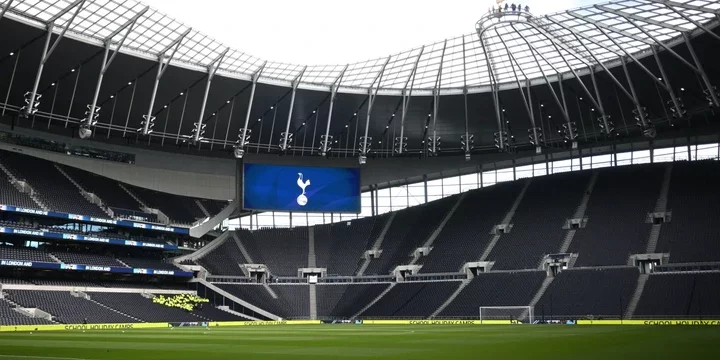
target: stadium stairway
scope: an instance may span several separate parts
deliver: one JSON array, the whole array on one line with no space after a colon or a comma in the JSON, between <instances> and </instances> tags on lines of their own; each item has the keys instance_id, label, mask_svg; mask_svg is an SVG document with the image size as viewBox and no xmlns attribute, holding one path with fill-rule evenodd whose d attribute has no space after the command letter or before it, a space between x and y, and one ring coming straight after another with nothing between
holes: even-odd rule
<instances>
[{"instance_id":1,"label":"stadium stairway","mask_svg":"<svg viewBox=\"0 0 720 360\"><path fill-rule=\"evenodd\" d=\"M142 320L117 310L104 304L97 301L93 300L91 296L88 295L85 299L99 306L127 317L137 322L146 322Z\"/></svg>"},{"instance_id":2,"label":"stadium stairway","mask_svg":"<svg viewBox=\"0 0 720 360\"><path fill-rule=\"evenodd\" d=\"M315 240L314 229L314 227L308 227L308 262L307 266L310 268L315 268L316 266Z\"/></svg>"},{"instance_id":3,"label":"stadium stairway","mask_svg":"<svg viewBox=\"0 0 720 360\"><path fill-rule=\"evenodd\" d=\"M555 277L549 276L544 279L542 284L528 305L534 308L543 296L545 292L551 284L554 281Z\"/></svg>"},{"instance_id":4,"label":"stadium stairway","mask_svg":"<svg viewBox=\"0 0 720 360\"><path fill-rule=\"evenodd\" d=\"M217 309L224 311L233 315L241 317L251 321L259 321L260 319L244 314L237 312L233 310L228 306L216 306Z\"/></svg>"},{"instance_id":5,"label":"stadium stairway","mask_svg":"<svg viewBox=\"0 0 720 360\"><path fill-rule=\"evenodd\" d=\"M668 163L667 167L666 167L660 192L653 211L656 213L666 212L667 209L668 197L672 175L673 163ZM646 253L655 253L660 234L662 228L662 224L653 224L649 236L646 249Z\"/></svg>"},{"instance_id":6,"label":"stadium stairway","mask_svg":"<svg viewBox=\"0 0 720 360\"><path fill-rule=\"evenodd\" d=\"M45 211L50 211L49 207L42 202L35 194L34 190L28 182L24 182L26 187L31 191L25 191L28 195L37 205L41 209ZM0 168L8 177L13 186L16 186L18 180L16 176L0 161ZM20 188L17 190L23 192Z\"/></svg>"},{"instance_id":7,"label":"stadium stairway","mask_svg":"<svg viewBox=\"0 0 720 360\"><path fill-rule=\"evenodd\" d=\"M381 299L394 288L397 284L395 283L391 283L384 291L373 300L364 307L357 313L352 316L351 318L356 318L358 317L368 309L371 307Z\"/></svg>"},{"instance_id":8,"label":"stadium stairway","mask_svg":"<svg viewBox=\"0 0 720 360\"><path fill-rule=\"evenodd\" d=\"M628 305L624 318L627 319L632 319L637 308L639 302L641 298L646 284L650 274L640 274L638 278L638 282L633 295Z\"/></svg>"},{"instance_id":9,"label":"stadium stairway","mask_svg":"<svg viewBox=\"0 0 720 360\"><path fill-rule=\"evenodd\" d=\"M225 220L229 218L237 209L239 206L239 201L231 201L218 213L211 217L206 221L193 225L190 229L190 236L199 238L216 228Z\"/></svg>"},{"instance_id":10,"label":"stadium stairway","mask_svg":"<svg viewBox=\"0 0 720 360\"><path fill-rule=\"evenodd\" d=\"M458 287L445 301L445 302L432 313L429 318L432 319L436 317L441 312L454 300L471 281L470 279L467 279L462 281Z\"/></svg>"},{"instance_id":11,"label":"stadium stairway","mask_svg":"<svg viewBox=\"0 0 720 360\"><path fill-rule=\"evenodd\" d=\"M519 205L523 198L533 178L528 178L525 183L521 191L518 195L513 204L506 214L501 223L503 225L510 225L514 214ZM488 257L492 251L494 247L501 238L501 234L495 234L481 256L480 261L486 261Z\"/></svg>"},{"instance_id":12,"label":"stadium stairway","mask_svg":"<svg viewBox=\"0 0 720 360\"><path fill-rule=\"evenodd\" d=\"M117 185L131 197L141 205L141 210L150 213L157 215L157 218L160 223L168 224L172 223L171 222L170 218L159 209L150 208L149 206L126 186L118 181Z\"/></svg>"},{"instance_id":13,"label":"stadium stairway","mask_svg":"<svg viewBox=\"0 0 720 360\"><path fill-rule=\"evenodd\" d=\"M316 320L317 318L318 313L317 308L317 289L315 284L310 284L309 287L309 302L310 310L309 308L310 318L312 320Z\"/></svg>"},{"instance_id":14,"label":"stadium stairway","mask_svg":"<svg viewBox=\"0 0 720 360\"><path fill-rule=\"evenodd\" d=\"M230 233L236 245L240 250L241 253L249 263L253 264L255 263L247 250L240 239L237 234L238 233L234 231Z\"/></svg>"},{"instance_id":15,"label":"stadium stairway","mask_svg":"<svg viewBox=\"0 0 720 360\"><path fill-rule=\"evenodd\" d=\"M589 181L584 195L580 203L576 209L573 215L572 219L581 219L585 216L585 212L593 190L598 178L599 172L595 171ZM562 244L558 252L561 253L566 253L568 250L577 231L578 230L570 228L567 232Z\"/></svg>"},{"instance_id":16,"label":"stadium stairway","mask_svg":"<svg viewBox=\"0 0 720 360\"><path fill-rule=\"evenodd\" d=\"M195 199L194 202L206 217L210 217L212 216L199 199Z\"/></svg>"},{"instance_id":17,"label":"stadium stairway","mask_svg":"<svg viewBox=\"0 0 720 360\"><path fill-rule=\"evenodd\" d=\"M280 320L282 319L278 316L255 306L247 302L211 283L210 283L203 279L197 279L197 282L203 285L209 289L226 298L238 304L255 312L273 320Z\"/></svg>"},{"instance_id":18,"label":"stadium stairway","mask_svg":"<svg viewBox=\"0 0 720 360\"><path fill-rule=\"evenodd\" d=\"M395 218L397 212L390 213L391 214L378 238L374 242L371 250L378 251L381 247L385 237ZM369 265L372 259L367 257L361 266L358 270L356 276L362 276Z\"/></svg>"},{"instance_id":19,"label":"stadium stairway","mask_svg":"<svg viewBox=\"0 0 720 360\"><path fill-rule=\"evenodd\" d=\"M114 217L112 213L107 207L103 205L105 203L98 196L94 194L92 195L85 189L74 179L61 167L56 163L52 165L72 184L78 189L82 196L88 200L88 202L93 203L96 205L105 213L111 218Z\"/></svg>"},{"instance_id":20,"label":"stadium stairway","mask_svg":"<svg viewBox=\"0 0 720 360\"><path fill-rule=\"evenodd\" d=\"M200 249L196 251L189 254L173 258L174 263L178 264L186 260L190 260L194 261L202 258L224 243L228 238L232 232L230 231L226 231L206 245Z\"/></svg>"},{"instance_id":21,"label":"stadium stairway","mask_svg":"<svg viewBox=\"0 0 720 360\"><path fill-rule=\"evenodd\" d=\"M280 297L275 292L268 284L264 283L263 286L265 289L273 299L277 299Z\"/></svg>"},{"instance_id":22,"label":"stadium stairway","mask_svg":"<svg viewBox=\"0 0 720 360\"><path fill-rule=\"evenodd\" d=\"M13 324L8 320L12 320L13 317L22 319L21 323L36 324L60 324L56 321L52 320L52 318L46 319L38 317L31 316L31 314L25 311L21 311L19 310L22 306L3 295L5 294L0 294L0 308L5 304L13 312L3 317L0 317L0 324Z\"/></svg>"},{"instance_id":23,"label":"stadium stairway","mask_svg":"<svg viewBox=\"0 0 720 360\"><path fill-rule=\"evenodd\" d=\"M430 248L435 240L442 230L447 222L451 218L465 198L468 193L462 193L458 198L455 204L447 213L442 221L430 235L426 241L422 246L424 248ZM419 256L415 255L409 265L413 265L419 260Z\"/></svg>"}]
</instances>

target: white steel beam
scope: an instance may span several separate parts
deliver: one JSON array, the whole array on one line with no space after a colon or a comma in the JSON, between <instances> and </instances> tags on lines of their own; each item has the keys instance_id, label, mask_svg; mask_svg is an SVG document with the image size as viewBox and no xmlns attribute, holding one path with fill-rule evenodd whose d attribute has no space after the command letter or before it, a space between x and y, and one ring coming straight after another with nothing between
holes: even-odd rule
<instances>
[{"instance_id":1,"label":"white steel beam","mask_svg":"<svg viewBox=\"0 0 720 360\"><path fill-rule=\"evenodd\" d=\"M298 86L307 67L306 65L296 77L292 82L292 90L289 111L284 134L282 137L282 142L280 147L282 151L286 151L288 147L288 141L292 135L289 133L296 95ZM272 139L269 140L272 142Z\"/></svg>"},{"instance_id":2,"label":"white steel beam","mask_svg":"<svg viewBox=\"0 0 720 360\"><path fill-rule=\"evenodd\" d=\"M198 121L199 122L195 123L196 127L195 131L193 135L193 142L196 143L200 141L202 137L203 129L203 119L206 108L207 102L212 81L217 71L221 64L229 49L230 48L226 48L223 52L218 55L207 67L208 71L208 79L205 90L201 106L201 109Z\"/></svg>"},{"instance_id":3,"label":"white steel beam","mask_svg":"<svg viewBox=\"0 0 720 360\"><path fill-rule=\"evenodd\" d=\"M3 6L1 10L0 11L0 22L3 19L5 14L13 3L13 0L8 0Z\"/></svg>"},{"instance_id":4,"label":"white steel beam","mask_svg":"<svg viewBox=\"0 0 720 360\"><path fill-rule=\"evenodd\" d=\"M85 126L94 126L94 119L97 109L96 107L99 95L105 74L121 49L128 36L132 31L140 17L150 8L147 6L130 19L118 29L109 36L105 38L105 50L101 67L92 102L88 109L89 113L85 121ZM112 38L123 30L127 30L121 40L116 47L109 59L108 58L112 45Z\"/></svg>"},{"instance_id":5,"label":"white steel beam","mask_svg":"<svg viewBox=\"0 0 720 360\"><path fill-rule=\"evenodd\" d=\"M31 103L26 107L24 115L29 117L33 111L32 103L36 101L37 92L45 64L58 45L60 41L71 26L78 14L82 9L86 0L77 0L62 10L57 14L48 20L46 24L47 30L47 36L40 62L33 87L30 93L30 99ZM55 21L73 9L75 7L75 11L73 15L67 22L59 34L52 46L50 44L55 24Z\"/></svg>"},{"instance_id":6,"label":"white steel beam","mask_svg":"<svg viewBox=\"0 0 720 360\"><path fill-rule=\"evenodd\" d=\"M692 10L719 15L720 15L720 10L716 9L707 8L707 7L698 6L690 4L690 2L686 3L680 3L675 1L665 0L646 0L646 1L663 4L674 7L682 8Z\"/></svg>"},{"instance_id":7,"label":"white steel beam","mask_svg":"<svg viewBox=\"0 0 720 360\"><path fill-rule=\"evenodd\" d=\"M644 22L664 28L674 30L680 32L688 31L684 28L676 25L673 25L668 22L663 22L650 18L641 16L610 8L606 6L602 5L595 5L594 7L597 9L617 15L622 17L626 19L630 19Z\"/></svg>"},{"instance_id":8,"label":"white steel beam","mask_svg":"<svg viewBox=\"0 0 720 360\"><path fill-rule=\"evenodd\" d=\"M151 132L151 128L154 120L153 111L154 104L155 102L160 80L169 66L175 55L181 45L183 40L191 30L191 28L189 28L172 42L158 54L158 70L155 78L150 100L148 112L144 117L143 126L141 130L143 135L147 135ZM166 59L166 53L172 49L174 51Z\"/></svg>"},{"instance_id":9,"label":"white steel beam","mask_svg":"<svg viewBox=\"0 0 720 360\"><path fill-rule=\"evenodd\" d=\"M398 153L403 154L404 133L404 129L405 121L407 114L416 76L417 70L418 65L421 57L424 52L425 46L423 46L417 56L414 66L402 92L402 110L400 132ZM409 92L408 89L408 84L409 86Z\"/></svg>"}]
</instances>

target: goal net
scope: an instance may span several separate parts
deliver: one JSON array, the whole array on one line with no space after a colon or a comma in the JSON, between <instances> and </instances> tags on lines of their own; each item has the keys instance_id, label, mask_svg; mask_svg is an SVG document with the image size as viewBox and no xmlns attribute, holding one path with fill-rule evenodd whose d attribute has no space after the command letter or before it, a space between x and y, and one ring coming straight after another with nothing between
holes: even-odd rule
<instances>
[{"instance_id":1,"label":"goal net","mask_svg":"<svg viewBox=\"0 0 720 360\"><path fill-rule=\"evenodd\" d=\"M479 316L480 322L494 320L508 320L517 321L521 323L530 324L534 323L534 307L530 306L495 306L491 307L479 307Z\"/></svg>"}]
</instances>

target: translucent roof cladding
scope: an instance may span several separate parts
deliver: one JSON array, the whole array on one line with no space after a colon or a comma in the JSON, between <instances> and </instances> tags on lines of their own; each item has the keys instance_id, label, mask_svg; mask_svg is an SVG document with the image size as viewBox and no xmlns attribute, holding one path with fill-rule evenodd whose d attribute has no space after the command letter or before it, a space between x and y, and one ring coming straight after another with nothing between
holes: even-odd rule
<instances>
[{"instance_id":1,"label":"translucent roof cladding","mask_svg":"<svg viewBox=\"0 0 720 360\"><path fill-rule=\"evenodd\" d=\"M208 35L191 29L192 24L185 24L151 8L141 16L121 51L157 56L189 29L173 61L196 67L206 67L228 49L219 71L227 76L247 78L264 66L260 80L288 85L302 73L301 85L328 87L339 83L341 89L365 89L378 86L384 90L400 90L407 87L429 90L438 87L442 89L481 88L493 83L510 84L576 70L585 69L591 65L615 59L622 54L642 52L657 41L666 41L677 38L681 32L696 29L698 24L707 24L715 19L715 14L720 12L720 3L716 0L624 0L570 10L538 17L504 14L503 19L486 14L478 14L489 20L486 26L492 24L480 39L477 33L471 33L377 59L348 64L328 65L299 65L267 61L222 44ZM82 3L82 8L68 29L69 36L100 44L147 6L133 0L15 0L10 4L8 15L38 23L45 23L57 16L55 26L64 27L74 14L75 8L65 11L74 4ZM117 42L123 37L122 31L111 40ZM10 1L0 0L0 10Z\"/></svg>"}]
</instances>

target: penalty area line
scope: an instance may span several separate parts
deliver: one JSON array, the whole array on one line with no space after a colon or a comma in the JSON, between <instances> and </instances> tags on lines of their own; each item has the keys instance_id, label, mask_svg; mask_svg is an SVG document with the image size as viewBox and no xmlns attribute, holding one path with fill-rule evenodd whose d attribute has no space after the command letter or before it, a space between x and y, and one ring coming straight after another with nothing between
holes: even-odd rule
<instances>
[{"instance_id":1,"label":"penalty area line","mask_svg":"<svg viewBox=\"0 0 720 360\"><path fill-rule=\"evenodd\" d=\"M89 359L79 358L58 357L38 356L18 355L14 355L0 354L0 359L4 358L17 359L26 359L49 360L87 360Z\"/></svg>"}]
</instances>

